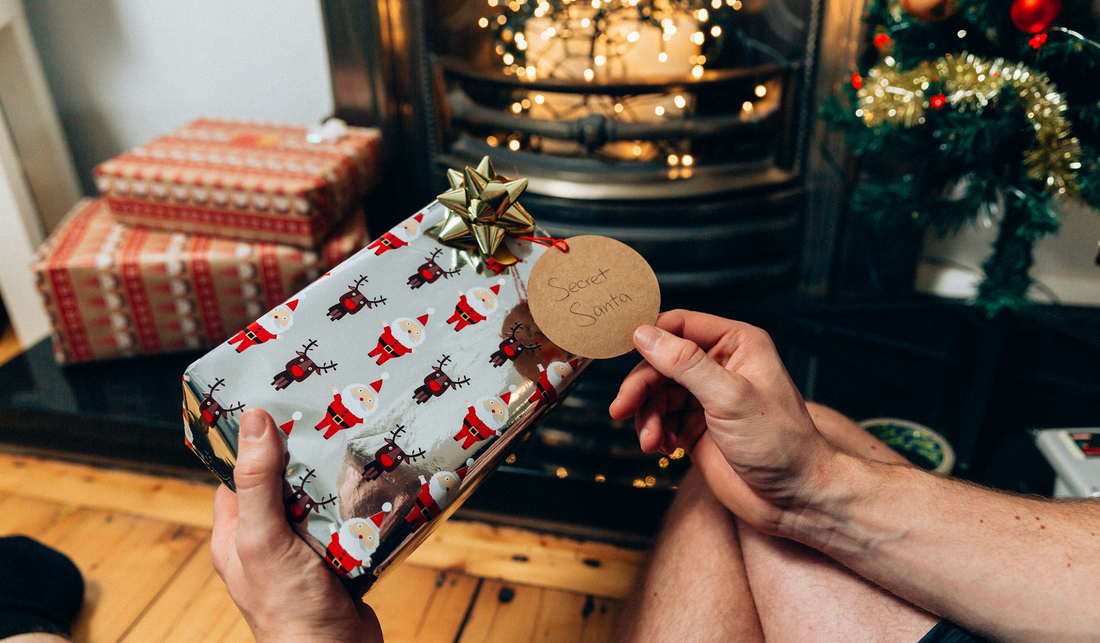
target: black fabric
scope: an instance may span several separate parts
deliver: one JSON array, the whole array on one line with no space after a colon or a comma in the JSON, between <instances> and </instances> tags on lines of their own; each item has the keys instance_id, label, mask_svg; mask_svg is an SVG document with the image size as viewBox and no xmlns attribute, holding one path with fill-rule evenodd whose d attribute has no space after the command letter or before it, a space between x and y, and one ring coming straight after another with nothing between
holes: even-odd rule
<instances>
[{"instance_id":1,"label":"black fabric","mask_svg":"<svg viewBox=\"0 0 1100 643\"><path fill-rule=\"evenodd\" d=\"M0 639L24 633L46 633L67 635L83 604L84 584L80 571L65 555L25 536L0 537Z\"/></svg>"},{"instance_id":2,"label":"black fabric","mask_svg":"<svg viewBox=\"0 0 1100 643\"><path fill-rule=\"evenodd\" d=\"M947 621L941 621L930 630L918 643L991 643L986 639L978 636L954 624Z\"/></svg>"},{"instance_id":3,"label":"black fabric","mask_svg":"<svg viewBox=\"0 0 1100 643\"><path fill-rule=\"evenodd\" d=\"M47 619L20 612L7 612L0 609L0 641L9 637L25 634L37 633L52 634L67 637L68 633Z\"/></svg>"}]
</instances>

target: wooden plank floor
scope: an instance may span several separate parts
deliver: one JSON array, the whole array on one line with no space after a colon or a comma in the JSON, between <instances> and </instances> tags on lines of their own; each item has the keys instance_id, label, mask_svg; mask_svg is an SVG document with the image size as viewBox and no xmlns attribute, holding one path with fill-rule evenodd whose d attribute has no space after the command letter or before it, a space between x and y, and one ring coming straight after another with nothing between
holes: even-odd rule
<instances>
[{"instance_id":1,"label":"wooden plank floor","mask_svg":"<svg viewBox=\"0 0 1100 643\"><path fill-rule=\"evenodd\" d=\"M74 632L76 642L102 643L163 641L170 643L208 643L252 641L251 634L208 560L213 485L0 452L0 535L27 534L70 555L84 574L87 586L86 602ZM377 611L387 643L603 642L609 639L624 599L644 556L642 552L491 525L449 520L411 556L373 589L366 599Z\"/></svg>"}]
</instances>

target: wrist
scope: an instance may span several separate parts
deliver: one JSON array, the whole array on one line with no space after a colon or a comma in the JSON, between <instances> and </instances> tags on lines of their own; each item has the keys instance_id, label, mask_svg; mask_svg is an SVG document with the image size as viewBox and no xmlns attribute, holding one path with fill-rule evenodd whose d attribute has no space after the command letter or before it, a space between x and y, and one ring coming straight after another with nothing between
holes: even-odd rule
<instances>
[{"instance_id":1,"label":"wrist","mask_svg":"<svg viewBox=\"0 0 1100 643\"><path fill-rule=\"evenodd\" d=\"M883 487L882 472L878 470L881 465L840 450L833 450L827 456L818 460L807 474L807 479L795 502L784 510L779 523L779 535L805 544L821 551L832 550L865 550L872 545L871 540L862 533L855 518L864 507L873 505L875 496Z\"/></svg>"}]
</instances>

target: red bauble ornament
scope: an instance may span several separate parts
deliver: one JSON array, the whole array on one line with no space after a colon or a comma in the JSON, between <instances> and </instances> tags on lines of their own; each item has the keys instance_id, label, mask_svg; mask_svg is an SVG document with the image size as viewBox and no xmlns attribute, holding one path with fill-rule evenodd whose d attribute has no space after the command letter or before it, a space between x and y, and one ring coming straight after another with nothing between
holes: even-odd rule
<instances>
[{"instance_id":1,"label":"red bauble ornament","mask_svg":"<svg viewBox=\"0 0 1100 643\"><path fill-rule=\"evenodd\" d=\"M1062 9L1062 0L1014 0L1011 6L1010 15L1013 24L1021 31L1025 33L1037 34L1046 30L1054 23Z\"/></svg>"},{"instance_id":2,"label":"red bauble ornament","mask_svg":"<svg viewBox=\"0 0 1100 643\"><path fill-rule=\"evenodd\" d=\"M940 21L950 17L957 13L958 9L955 0L901 0L901 4L908 13L918 19L923 21L932 22Z\"/></svg>"}]
</instances>

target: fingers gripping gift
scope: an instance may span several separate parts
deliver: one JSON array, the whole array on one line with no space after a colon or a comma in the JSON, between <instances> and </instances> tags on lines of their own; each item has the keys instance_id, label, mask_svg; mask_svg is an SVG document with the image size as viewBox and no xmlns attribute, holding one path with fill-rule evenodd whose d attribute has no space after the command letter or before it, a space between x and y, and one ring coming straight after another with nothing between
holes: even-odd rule
<instances>
[{"instance_id":1,"label":"fingers gripping gift","mask_svg":"<svg viewBox=\"0 0 1100 643\"><path fill-rule=\"evenodd\" d=\"M526 296L530 268L545 251L532 220L516 201L527 181L497 177L487 159L478 168L450 174L453 189L288 300L232 336L228 341L192 365L183 377L186 444L232 489L240 411L256 407L268 410L286 435L288 458L284 496L288 521L354 590L362 593L390 566L410 551L510 452L510 447L563 395L589 361L563 351L545 337L531 319Z\"/></svg>"}]
</instances>

